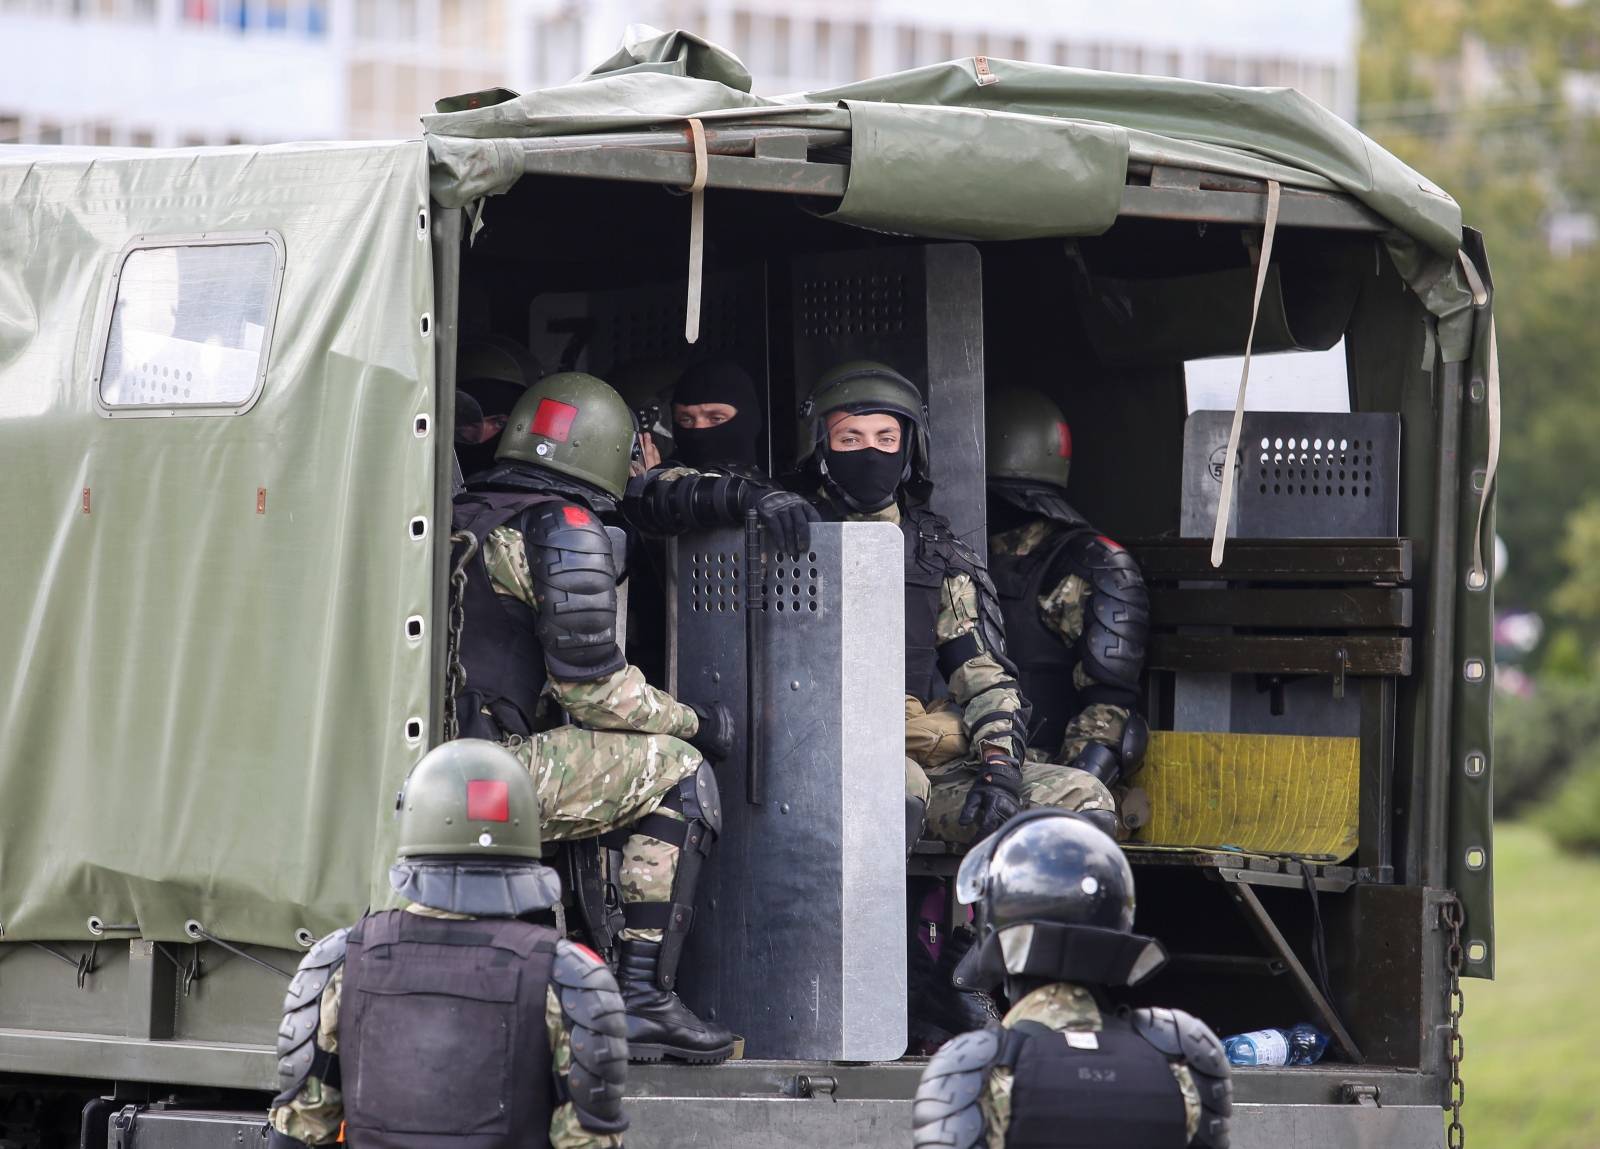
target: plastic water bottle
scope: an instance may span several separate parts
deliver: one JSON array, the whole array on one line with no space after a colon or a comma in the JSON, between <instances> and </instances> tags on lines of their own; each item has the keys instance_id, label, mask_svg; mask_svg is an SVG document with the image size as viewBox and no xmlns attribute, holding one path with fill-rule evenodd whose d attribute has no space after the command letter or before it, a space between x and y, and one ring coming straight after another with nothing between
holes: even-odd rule
<instances>
[{"instance_id":1,"label":"plastic water bottle","mask_svg":"<svg viewBox=\"0 0 1600 1149\"><path fill-rule=\"evenodd\" d=\"M1225 1052L1231 1064L1237 1066L1259 1066L1310 1065L1319 1060L1325 1051L1328 1043L1328 1037L1308 1023L1299 1023L1289 1029L1274 1028L1249 1032L1224 1039Z\"/></svg>"}]
</instances>

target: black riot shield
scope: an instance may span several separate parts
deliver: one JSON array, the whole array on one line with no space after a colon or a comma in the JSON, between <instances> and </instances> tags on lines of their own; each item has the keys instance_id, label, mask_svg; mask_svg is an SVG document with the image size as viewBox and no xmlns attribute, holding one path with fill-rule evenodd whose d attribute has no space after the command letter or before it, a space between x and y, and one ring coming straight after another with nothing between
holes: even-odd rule
<instances>
[{"instance_id":1,"label":"black riot shield","mask_svg":"<svg viewBox=\"0 0 1600 1149\"><path fill-rule=\"evenodd\" d=\"M981 261L978 250L970 244L941 244L831 253L795 259L792 270L794 393L790 410L797 412L818 377L838 363L859 358L885 362L922 387L929 408L934 492L929 506L949 519L956 533L982 555L987 556L985 521L984 369Z\"/></svg>"},{"instance_id":2,"label":"black riot shield","mask_svg":"<svg viewBox=\"0 0 1600 1149\"><path fill-rule=\"evenodd\" d=\"M684 701L720 701L735 713L738 744L717 771L722 798L723 832L702 876L688 949L680 969L680 991L691 1007L743 1034L750 1058L889 1061L906 1049L902 542L898 527L881 522L814 525L810 551L799 555L766 553L751 568L743 532L733 529L687 536L675 543L671 675L674 693ZM754 724L743 721L752 695L758 708Z\"/></svg>"}]
</instances>

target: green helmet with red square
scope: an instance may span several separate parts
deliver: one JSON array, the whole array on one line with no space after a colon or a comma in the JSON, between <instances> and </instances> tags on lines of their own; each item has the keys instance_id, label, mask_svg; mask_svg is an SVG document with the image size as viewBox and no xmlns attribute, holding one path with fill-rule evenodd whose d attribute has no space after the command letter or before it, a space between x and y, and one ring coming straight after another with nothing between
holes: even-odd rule
<instances>
[{"instance_id":1,"label":"green helmet with red square","mask_svg":"<svg viewBox=\"0 0 1600 1149\"><path fill-rule=\"evenodd\" d=\"M636 439L636 423L630 407L614 389L598 377L580 372L562 372L545 377L527 389L511 411L495 455L497 460L516 460L581 480L618 499L624 495Z\"/></svg>"},{"instance_id":2,"label":"green helmet with red square","mask_svg":"<svg viewBox=\"0 0 1600 1149\"><path fill-rule=\"evenodd\" d=\"M426 856L516 858L541 857L540 808L536 789L529 772L512 753L497 743L476 739L446 741L429 752L414 766L398 796L398 858L406 859Z\"/></svg>"}]
</instances>

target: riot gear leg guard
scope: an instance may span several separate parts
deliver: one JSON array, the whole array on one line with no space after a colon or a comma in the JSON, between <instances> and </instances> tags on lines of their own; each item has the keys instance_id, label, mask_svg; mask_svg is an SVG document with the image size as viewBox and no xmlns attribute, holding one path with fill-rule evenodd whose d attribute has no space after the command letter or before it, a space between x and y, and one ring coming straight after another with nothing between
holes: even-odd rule
<instances>
[{"instance_id":1,"label":"riot gear leg guard","mask_svg":"<svg viewBox=\"0 0 1600 1149\"><path fill-rule=\"evenodd\" d=\"M618 946L618 981L626 1007L630 1058L637 1061L658 1061L666 1057L702 1064L720 1062L732 1053L734 1037L726 1028L700 1019L675 994L677 968L694 915L693 904L699 873L722 824L720 800L712 767L703 762L696 774L684 779L662 802L658 810L610 838L646 836L678 847L678 858L668 901L624 901L623 914L627 932ZM659 942L638 936L642 931L661 931ZM662 811L681 813L677 819Z\"/></svg>"}]
</instances>

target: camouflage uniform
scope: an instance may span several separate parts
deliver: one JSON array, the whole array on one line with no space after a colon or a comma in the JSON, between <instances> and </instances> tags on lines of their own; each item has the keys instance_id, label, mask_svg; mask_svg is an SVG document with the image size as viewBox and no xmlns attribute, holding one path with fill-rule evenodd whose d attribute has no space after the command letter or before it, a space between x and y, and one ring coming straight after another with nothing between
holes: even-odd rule
<instances>
[{"instance_id":1,"label":"camouflage uniform","mask_svg":"<svg viewBox=\"0 0 1600 1149\"><path fill-rule=\"evenodd\" d=\"M340 1089L321 1080L314 1073L307 1077L294 1097L271 1108L268 1122L275 1131L313 1147L340 1143L345 1107ZM552 1149L622 1149L623 1135L592 1132L581 1127L573 1104L563 1101L552 1112L549 1133ZM314 1043L329 1055L338 1053L339 1019L344 970L342 964L332 974L321 996L319 1023ZM572 1065L571 1035L553 982L546 995L546 1036L550 1043L555 1074L565 1075ZM426 917L470 921L470 915L458 914L413 903L406 906L407 912Z\"/></svg>"},{"instance_id":2,"label":"camouflage uniform","mask_svg":"<svg viewBox=\"0 0 1600 1149\"><path fill-rule=\"evenodd\" d=\"M1092 993L1087 988L1066 982L1054 982L1038 987L1021 998L1004 1017L1000 1025L1008 1029L1027 1021L1036 1022L1058 1032L1099 1032L1103 1027L1101 1013ZM988 1145L995 1147L1003 1146L1011 1118L1012 1071L1004 1066L992 1069L980 1100ZM1186 1137L1191 1142L1198 1131L1202 1113L1199 1091L1190 1068L1180 1061L1168 1062L1183 1097L1186 1120Z\"/></svg>"},{"instance_id":3,"label":"camouflage uniform","mask_svg":"<svg viewBox=\"0 0 1600 1149\"><path fill-rule=\"evenodd\" d=\"M1058 761L1072 762L1092 741L1114 749L1120 745L1131 712L1126 708L1105 703L1092 703L1084 706L1070 718L1062 743L1055 753ZM1069 649L1076 647L1083 634L1085 611L1091 600L1092 589L1087 580L1075 573L1070 573L1038 600L1040 615L1046 626L1060 637ZM1053 541L1061 527L1046 519L1037 519L1019 527L992 535L989 542L991 555L1022 557ZM1081 691L1097 684L1082 661L1073 669L1073 684ZM1042 760L1046 752L1031 748L1028 755ZM1046 703L1045 699L1032 699L1035 705Z\"/></svg>"},{"instance_id":4,"label":"camouflage uniform","mask_svg":"<svg viewBox=\"0 0 1600 1149\"><path fill-rule=\"evenodd\" d=\"M648 683L639 668L629 665L611 675L585 683L549 679L545 696L567 713L573 723L509 742L509 747L532 773L541 799L541 834L548 841L583 839L631 824L656 810L663 798L682 780L695 774L703 756L685 740L699 731L695 711ZM625 902L668 901L677 866L679 847L639 833L630 836L624 849L624 871L618 878ZM483 555L495 592L515 598L537 611L538 604L521 531L505 525L489 533ZM627 928L619 936L649 941L662 941L662 930Z\"/></svg>"},{"instance_id":5,"label":"camouflage uniform","mask_svg":"<svg viewBox=\"0 0 1600 1149\"><path fill-rule=\"evenodd\" d=\"M980 773L979 760L984 746L997 746L1020 757L1011 717L1025 705L1012 674L991 651L981 648L978 590L971 576L963 572L947 576L941 588L935 643L940 645L970 633L979 640L980 650L949 675L950 702L938 701L926 707L917 699L907 695L907 755L905 765L907 793L925 801L928 836L952 844L970 843L977 834L977 825L960 825L959 817L971 785ZM1023 806L1056 806L1075 811L1116 811L1113 797L1103 784L1083 770L1031 758L1023 762ZM893 503L879 512L843 515L846 521L902 522L899 506Z\"/></svg>"}]
</instances>

